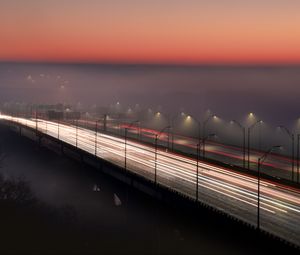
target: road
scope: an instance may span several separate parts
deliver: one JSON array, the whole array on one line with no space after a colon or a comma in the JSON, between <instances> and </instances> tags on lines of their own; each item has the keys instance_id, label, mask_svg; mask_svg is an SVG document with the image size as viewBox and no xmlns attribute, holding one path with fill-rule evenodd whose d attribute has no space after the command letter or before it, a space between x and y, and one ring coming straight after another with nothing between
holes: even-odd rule
<instances>
[{"instance_id":1,"label":"road","mask_svg":"<svg viewBox=\"0 0 300 255\"><path fill-rule=\"evenodd\" d=\"M206 150L206 158L211 159L230 165L243 167L243 149L238 146L223 144L219 142L209 140L211 141L206 141L205 152ZM284 179L292 181L293 180L292 159L288 156L275 153L271 153L262 165L261 171L265 174L272 176L272 177ZM156 130L127 124L125 120L118 120L114 119L107 122L106 128L109 133L119 135L124 133L125 128L128 128L128 137L137 138L139 133L139 139L144 142L150 143L154 142ZM170 134L169 141L169 148L172 148L171 143L173 140L173 146L176 151L196 155L196 144L198 143L198 139L177 134L174 134L174 138ZM250 152L250 170L257 172L257 166L258 158L262 156L264 152L251 149ZM95 128L95 121L91 120L79 120L78 124L86 128L94 130ZM160 142L167 146L168 136L168 131L160 135ZM294 181L296 182L300 171L297 167L297 161L295 158L294 163ZM103 123L100 121L98 125L99 130L103 129ZM247 152L246 154L246 168L247 164Z\"/></svg>"},{"instance_id":2,"label":"road","mask_svg":"<svg viewBox=\"0 0 300 255\"><path fill-rule=\"evenodd\" d=\"M199 201L225 212L256 227L257 219L257 179L251 176L237 173L227 169L202 162L199 163L198 196ZM262 229L300 246L300 190L279 185L262 179L261 184L260 214L261 228ZM94 131L82 128L77 128L71 125L59 124L50 121L38 120L38 130L51 136L58 138L58 130L59 132L59 139L76 147L76 132L77 134L77 146L86 151L97 156L117 165L124 167L125 161L125 146L124 139L105 134L97 133L97 138ZM159 149L157 159L157 183L163 185L195 199L196 195L196 185L197 181L196 177L197 163L194 159ZM154 181L155 149L151 146L128 140L126 145L127 157L127 170L134 172L147 178ZM8 116L0 115L0 119L4 119L18 123L32 128L36 128L36 122L32 119L15 118ZM97 147L94 146L97 139Z\"/></svg>"}]
</instances>

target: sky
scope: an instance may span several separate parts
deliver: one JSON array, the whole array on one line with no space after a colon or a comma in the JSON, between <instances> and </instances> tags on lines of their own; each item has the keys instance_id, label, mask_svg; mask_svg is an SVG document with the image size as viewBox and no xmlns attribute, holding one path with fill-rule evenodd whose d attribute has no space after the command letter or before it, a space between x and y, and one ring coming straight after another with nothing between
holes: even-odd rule
<instances>
[{"instance_id":1,"label":"sky","mask_svg":"<svg viewBox=\"0 0 300 255\"><path fill-rule=\"evenodd\" d=\"M205 63L296 63L300 64L300 1L294 0L255 0L249 1L231 0L109 0L0 0L0 61L34 61L75 62L174 63L200 64Z\"/></svg>"}]
</instances>

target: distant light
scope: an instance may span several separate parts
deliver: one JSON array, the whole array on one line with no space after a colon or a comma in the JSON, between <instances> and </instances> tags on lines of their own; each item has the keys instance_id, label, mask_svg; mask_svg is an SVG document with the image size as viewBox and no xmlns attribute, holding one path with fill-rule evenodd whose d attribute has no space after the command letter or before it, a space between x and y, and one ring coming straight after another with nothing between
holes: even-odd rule
<instances>
[{"instance_id":1,"label":"distant light","mask_svg":"<svg viewBox=\"0 0 300 255\"><path fill-rule=\"evenodd\" d=\"M118 105L121 103L117 102L117 106Z\"/></svg>"},{"instance_id":2,"label":"distant light","mask_svg":"<svg viewBox=\"0 0 300 255\"><path fill-rule=\"evenodd\" d=\"M159 112L157 112L156 115L159 116L162 114Z\"/></svg>"},{"instance_id":3,"label":"distant light","mask_svg":"<svg viewBox=\"0 0 300 255\"><path fill-rule=\"evenodd\" d=\"M254 115L254 113L250 112L249 115L249 117L253 117Z\"/></svg>"},{"instance_id":4,"label":"distant light","mask_svg":"<svg viewBox=\"0 0 300 255\"><path fill-rule=\"evenodd\" d=\"M215 115L212 117L215 119L219 118Z\"/></svg>"},{"instance_id":5,"label":"distant light","mask_svg":"<svg viewBox=\"0 0 300 255\"><path fill-rule=\"evenodd\" d=\"M187 120L190 120L191 118L191 116L189 114L187 117Z\"/></svg>"}]
</instances>

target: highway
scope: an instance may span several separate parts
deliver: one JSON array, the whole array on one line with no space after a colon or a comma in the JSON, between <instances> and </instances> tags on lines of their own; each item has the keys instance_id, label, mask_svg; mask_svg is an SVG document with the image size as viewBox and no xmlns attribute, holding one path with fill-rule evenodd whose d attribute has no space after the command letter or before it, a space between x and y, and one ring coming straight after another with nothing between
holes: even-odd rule
<instances>
[{"instance_id":1,"label":"highway","mask_svg":"<svg viewBox=\"0 0 300 255\"><path fill-rule=\"evenodd\" d=\"M127 170L135 173L154 181L155 163L155 149L151 146L128 140L126 147L124 140L110 135L98 133L84 128L77 128L72 125L58 124L50 121L38 120L38 130L72 145L76 146L76 133L77 135L77 147L97 156L119 166L124 167L125 163L125 146L127 157ZM198 197L199 201L204 203L233 216L254 226L257 224L257 178L243 174L239 174L228 169L201 162L199 163L198 192ZM282 186L262 179L261 184L260 215L261 229L262 229L300 246L300 191L294 188ZM194 199L196 196L196 186L197 180L196 176L197 164L196 160L170 152L159 149L157 157L157 182L162 185L168 187ZM0 115L0 119L16 122L22 125L36 129L36 121L33 119L18 118L4 115ZM97 147L94 145L97 139Z\"/></svg>"},{"instance_id":2,"label":"highway","mask_svg":"<svg viewBox=\"0 0 300 255\"><path fill-rule=\"evenodd\" d=\"M205 152L206 150L206 158L215 160L229 165L233 165L243 167L243 151L242 147L224 144L217 141L210 141L206 141ZM292 161L291 157L274 153L270 153L266 161L262 163L261 171L266 174L274 177L288 180L292 180ZM137 139L139 133L140 140L149 143L153 143L157 130L149 129L149 128L126 124L126 121L112 120L106 124L106 130L112 134L119 135L123 133L125 128L128 128L128 135ZM177 134L174 134L174 138L171 134L169 147L172 147L171 143L172 139L174 143L173 145L175 150L189 154L196 154L196 144L198 143L198 139ZM255 172L257 171L257 166L258 158L262 156L263 152L252 149L250 151L250 169ZM95 121L89 120L90 121L82 120L77 122L83 127L95 130ZM167 132L160 135L160 141L167 145L168 135ZM295 158L294 165L295 165L294 172L294 181L296 181L298 172L297 165L297 161ZM99 121L98 126L99 130L103 129L103 123ZM246 167L247 165L247 154L246 156Z\"/></svg>"}]
</instances>

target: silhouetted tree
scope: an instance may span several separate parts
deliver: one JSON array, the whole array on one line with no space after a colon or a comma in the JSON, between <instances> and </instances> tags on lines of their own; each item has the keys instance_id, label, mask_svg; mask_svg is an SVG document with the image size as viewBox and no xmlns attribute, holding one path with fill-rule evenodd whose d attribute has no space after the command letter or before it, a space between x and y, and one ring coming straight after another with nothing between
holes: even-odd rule
<instances>
[{"instance_id":1,"label":"silhouetted tree","mask_svg":"<svg viewBox=\"0 0 300 255\"><path fill-rule=\"evenodd\" d=\"M0 238L1 242L0 249L0 254L13 253L24 253L39 250L41 254L50 247L59 252L63 247L71 247L77 232L77 217L74 208L68 205L59 208L51 206L37 199L32 190L28 181L24 178L5 178L0 172L0 223L1 229ZM0 150L0 169L3 165L4 157ZM18 243L19 245L14 245Z\"/></svg>"}]
</instances>

